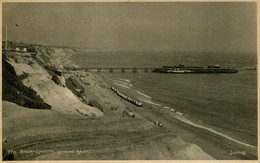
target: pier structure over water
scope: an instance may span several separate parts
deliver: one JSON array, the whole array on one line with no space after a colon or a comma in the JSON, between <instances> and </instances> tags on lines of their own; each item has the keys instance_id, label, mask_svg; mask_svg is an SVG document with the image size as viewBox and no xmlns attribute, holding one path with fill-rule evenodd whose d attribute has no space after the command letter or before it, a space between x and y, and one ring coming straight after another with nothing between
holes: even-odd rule
<instances>
[{"instance_id":1,"label":"pier structure over water","mask_svg":"<svg viewBox=\"0 0 260 163\"><path fill-rule=\"evenodd\" d=\"M70 71L77 71L94 72L111 72L109 73L116 72L134 72L132 73L141 72L153 72L151 71L155 68L141 67L142 68L138 67L139 68L135 67L131 67L133 68L127 67L95 67L97 68L91 67L65 67L65 70Z\"/></svg>"}]
</instances>

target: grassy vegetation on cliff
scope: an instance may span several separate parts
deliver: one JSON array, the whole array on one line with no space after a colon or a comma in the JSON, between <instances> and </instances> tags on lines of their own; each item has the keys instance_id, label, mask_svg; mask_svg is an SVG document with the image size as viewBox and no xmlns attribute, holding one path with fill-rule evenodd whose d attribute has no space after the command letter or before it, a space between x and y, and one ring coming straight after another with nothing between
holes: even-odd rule
<instances>
[{"instance_id":1,"label":"grassy vegetation on cliff","mask_svg":"<svg viewBox=\"0 0 260 163\"><path fill-rule=\"evenodd\" d=\"M76 81L78 80L76 80L71 77L69 77L65 82L67 87L76 95L81 98L83 98L83 92L86 90Z\"/></svg>"},{"instance_id":2,"label":"grassy vegetation on cliff","mask_svg":"<svg viewBox=\"0 0 260 163\"><path fill-rule=\"evenodd\" d=\"M21 80L29 76L27 75L29 74L22 74L24 75L18 77L14 69L6 60L5 54L4 56L3 54L2 65L2 82L3 80L2 87L2 96L3 100L16 103L17 104L21 106L23 106L36 109L51 109L51 106L45 103L41 97L31 88L26 87L22 82Z\"/></svg>"},{"instance_id":3,"label":"grassy vegetation on cliff","mask_svg":"<svg viewBox=\"0 0 260 163\"><path fill-rule=\"evenodd\" d=\"M61 76L61 73L54 68L55 67L47 66L48 65L44 66L45 70L47 70L47 72L53 77L51 78L57 85L61 85L61 81L59 80L58 76Z\"/></svg>"}]
</instances>

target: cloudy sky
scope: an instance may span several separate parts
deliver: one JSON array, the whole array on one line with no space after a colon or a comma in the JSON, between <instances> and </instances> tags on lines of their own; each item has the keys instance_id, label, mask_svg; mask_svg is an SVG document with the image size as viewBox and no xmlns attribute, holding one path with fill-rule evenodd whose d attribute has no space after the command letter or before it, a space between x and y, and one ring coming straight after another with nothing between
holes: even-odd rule
<instances>
[{"instance_id":1,"label":"cloudy sky","mask_svg":"<svg viewBox=\"0 0 260 163\"><path fill-rule=\"evenodd\" d=\"M153 51L224 51L255 52L257 39L256 35L257 31L256 16L256 3L182 3L178 2L162 3L155 3L3 3L3 39L5 39L5 24L7 21L8 31L8 40L19 41L49 45L71 46L131 51L142 51L146 50ZM15 23L21 25L16 28Z\"/></svg>"}]
</instances>

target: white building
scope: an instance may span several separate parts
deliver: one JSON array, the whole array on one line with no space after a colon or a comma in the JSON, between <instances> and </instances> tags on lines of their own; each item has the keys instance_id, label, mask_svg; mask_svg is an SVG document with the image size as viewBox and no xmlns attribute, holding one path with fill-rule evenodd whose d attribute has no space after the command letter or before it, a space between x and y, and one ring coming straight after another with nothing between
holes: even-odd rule
<instances>
[{"instance_id":1,"label":"white building","mask_svg":"<svg viewBox=\"0 0 260 163\"><path fill-rule=\"evenodd\" d=\"M16 45L15 51L16 49L17 52L21 52L26 53L27 51L28 46L26 45L19 44L21 45Z\"/></svg>"}]
</instances>

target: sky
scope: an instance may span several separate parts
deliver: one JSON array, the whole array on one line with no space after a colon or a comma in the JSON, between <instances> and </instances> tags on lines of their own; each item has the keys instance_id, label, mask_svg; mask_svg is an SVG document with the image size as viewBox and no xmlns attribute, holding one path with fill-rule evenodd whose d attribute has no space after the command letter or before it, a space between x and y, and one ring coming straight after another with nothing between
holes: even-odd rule
<instances>
[{"instance_id":1,"label":"sky","mask_svg":"<svg viewBox=\"0 0 260 163\"><path fill-rule=\"evenodd\" d=\"M139 3L116 2L110 3L106 2L98 3L83 2L71 3L67 2L59 3L12 3L3 3L3 41L5 38L6 24L7 22L8 40L31 43L37 43L45 45L68 46L75 47L96 48L110 50L135 51L202 51L235 52L257 52L257 7L255 2L235 2L231 3L223 2L214 3L190 2L175 2ZM14 25L19 23L19 28Z\"/></svg>"}]
</instances>

